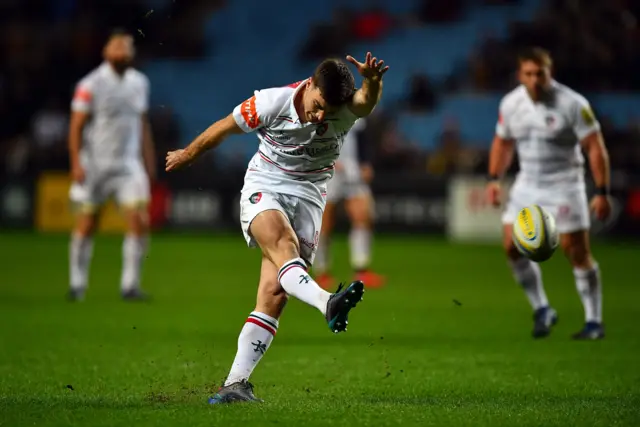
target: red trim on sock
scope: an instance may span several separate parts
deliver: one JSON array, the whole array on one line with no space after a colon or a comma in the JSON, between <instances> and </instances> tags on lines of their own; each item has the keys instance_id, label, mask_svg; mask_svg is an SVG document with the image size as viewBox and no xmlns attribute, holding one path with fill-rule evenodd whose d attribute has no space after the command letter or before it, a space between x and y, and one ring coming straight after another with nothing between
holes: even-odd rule
<instances>
[{"instance_id":1,"label":"red trim on sock","mask_svg":"<svg viewBox=\"0 0 640 427\"><path fill-rule=\"evenodd\" d=\"M246 323L252 323L261 327L269 332L273 336L275 336L276 332L276 330L270 326L253 317L249 317L248 319L247 317Z\"/></svg>"},{"instance_id":2,"label":"red trim on sock","mask_svg":"<svg viewBox=\"0 0 640 427\"><path fill-rule=\"evenodd\" d=\"M296 261L285 267L284 266L284 270L281 271L278 276L278 281L281 281L282 277L290 270L293 268L299 268L303 269L303 271L307 272L307 269L298 261Z\"/></svg>"}]
</instances>

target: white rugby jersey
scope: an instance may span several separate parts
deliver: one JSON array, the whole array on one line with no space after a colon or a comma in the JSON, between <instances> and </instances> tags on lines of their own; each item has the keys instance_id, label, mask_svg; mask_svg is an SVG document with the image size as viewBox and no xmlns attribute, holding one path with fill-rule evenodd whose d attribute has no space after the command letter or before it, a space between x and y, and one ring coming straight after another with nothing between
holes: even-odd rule
<instances>
[{"instance_id":1,"label":"white rugby jersey","mask_svg":"<svg viewBox=\"0 0 640 427\"><path fill-rule=\"evenodd\" d=\"M83 132L83 144L81 150L81 160L85 167L104 169L141 167L141 148L142 132L141 115L147 112L148 107L149 87L148 79L139 71L129 68L122 76L116 73L106 61L86 76L77 84L71 107L73 111L89 113L90 118Z\"/></svg>"},{"instance_id":2,"label":"white rugby jersey","mask_svg":"<svg viewBox=\"0 0 640 427\"><path fill-rule=\"evenodd\" d=\"M326 115L322 123L301 123L295 108L294 97L307 81L305 80L285 87L273 88L256 91L253 96L236 107L233 111L233 117L240 128L246 132L256 131L259 141L258 151L250 161L245 179L245 187L255 191L274 192L296 196L313 202L321 207L325 206L326 184L333 175L336 160L340 153L345 137L358 118L346 106L334 113Z\"/></svg>"},{"instance_id":3,"label":"white rugby jersey","mask_svg":"<svg viewBox=\"0 0 640 427\"><path fill-rule=\"evenodd\" d=\"M546 185L557 184L584 183L584 158L581 150L580 141L593 132L600 131L600 125L595 117L587 100L582 95L553 80L551 101L535 102L530 98L525 87L521 85L506 95L501 101L496 133L501 138L515 140L520 166L518 179L523 182Z\"/></svg>"}]
</instances>

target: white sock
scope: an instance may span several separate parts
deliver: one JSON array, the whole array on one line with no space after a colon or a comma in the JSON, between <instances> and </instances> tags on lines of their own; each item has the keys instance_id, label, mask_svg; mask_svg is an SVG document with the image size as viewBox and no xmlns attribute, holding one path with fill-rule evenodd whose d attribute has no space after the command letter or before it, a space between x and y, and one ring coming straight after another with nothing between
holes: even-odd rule
<instances>
[{"instance_id":1,"label":"white sock","mask_svg":"<svg viewBox=\"0 0 640 427\"><path fill-rule=\"evenodd\" d=\"M526 294L533 309L536 310L549 305L546 293L543 284L541 271L539 265L526 258L521 258L516 261L509 261L511 267L516 281L522 286Z\"/></svg>"},{"instance_id":2,"label":"white sock","mask_svg":"<svg viewBox=\"0 0 640 427\"><path fill-rule=\"evenodd\" d=\"M70 243L69 251L70 273L70 287L75 290L85 289L87 285L90 265L93 252L93 242L92 238L73 234Z\"/></svg>"},{"instance_id":3,"label":"white sock","mask_svg":"<svg viewBox=\"0 0 640 427\"><path fill-rule=\"evenodd\" d=\"M249 316L238 338L238 349L232 366L229 374L224 384L226 386L243 380L247 380L269 347L277 331L279 322L274 318L262 313L253 311Z\"/></svg>"},{"instance_id":4,"label":"white sock","mask_svg":"<svg viewBox=\"0 0 640 427\"><path fill-rule=\"evenodd\" d=\"M356 271L364 270L368 268L370 262L371 250L371 231L367 228L352 228L349 234L350 255L352 268Z\"/></svg>"},{"instance_id":5,"label":"white sock","mask_svg":"<svg viewBox=\"0 0 640 427\"><path fill-rule=\"evenodd\" d=\"M576 287L580 296L584 309L586 322L593 322L602 323L602 285L598 265L594 263L593 267L587 270L575 268L574 273L576 283Z\"/></svg>"},{"instance_id":6,"label":"white sock","mask_svg":"<svg viewBox=\"0 0 640 427\"><path fill-rule=\"evenodd\" d=\"M314 261L313 270L317 273L321 274L327 272L329 267L329 251L330 239L325 236L320 235L318 247Z\"/></svg>"},{"instance_id":7,"label":"white sock","mask_svg":"<svg viewBox=\"0 0 640 427\"><path fill-rule=\"evenodd\" d=\"M278 280L280 284L286 292L302 301L319 309L323 315L326 314L326 305L331 294L323 289L308 275L305 262L300 257L286 262L279 271L278 276Z\"/></svg>"},{"instance_id":8,"label":"white sock","mask_svg":"<svg viewBox=\"0 0 640 427\"><path fill-rule=\"evenodd\" d=\"M140 284L142 266L146 252L147 246L147 237L145 236L126 235L124 240L122 249L123 263L121 279L121 291L127 291L139 288Z\"/></svg>"}]
</instances>

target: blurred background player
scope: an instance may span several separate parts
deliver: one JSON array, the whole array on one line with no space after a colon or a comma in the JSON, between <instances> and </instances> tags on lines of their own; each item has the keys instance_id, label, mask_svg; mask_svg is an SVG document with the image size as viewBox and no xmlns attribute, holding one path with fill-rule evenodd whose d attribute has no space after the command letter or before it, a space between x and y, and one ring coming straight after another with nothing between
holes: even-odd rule
<instances>
[{"instance_id":1,"label":"blurred background player","mask_svg":"<svg viewBox=\"0 0 640 427\"><path fill-rule=\"evenodd\" d=\"M121 293L124 300L144 299L145 295L140 288L141 269L148 242L148 229L147 206L150 199L150 180L155 174L153 144L147 116L149 89L148 79L140 72L130 67L134 57L134 43L132 35L124 31L118 30L112 33L103 50L104 62L79 82L74 93L69 131L69 148L71 171L73 182L70 192L70 197L77 210L76 224L72 234L70 246L70 300L82 299L86 290L93 248L93 237L96 227L100 208L109 197L114 197L126 219L128 230L123 243L122 251L123 261L121 279Z\"/></svg>"},{"instance_id":2,"label":"blurred background player","mask_svg":"<svg viewBox=\"0 0 640 427\"><path fill-rule=\"evenodd\" d=\"M552 59L544 49L534 48L519 56L518 76L521 85L502 98L496 132L490 153L488 196L494 205L499 205L501 194L499 180L509 167L516 148L520 167L502 218L504 226L504 246L515 278L522 286L534 310L534 324L533 337L546 337L557 320L557 313L549 304L544 288L540 266L519 254L512 243L512 225L519 210L527 205L538 204L546 208L555 218L560 236L560 244L573 268L576 286L584 307L586 322L583 329L574 335L574 339L599 339L605 337L602 322L602 287L598 265L591 255L589 240L590 214L585 185L582 148L587 155L596 189L591 205L597 219L604 220L609 216L611 209L609 198L609 162L600 127L588 102L583 96L551 78Z\"/></svg>"},{"instance_id":3,"label":"blurred background player","mask_svg":"<svg viewBox=\"0 0 640 427\"><path fill-rule=\"evenodd\" d=\"M337 162L335 174L327 186L327 200L322 220L322 225L316 258L314 265L314 271L317 275L317 282L325 289L332 288L335 284L335 280L330 271L331 255L330 251L331 235L333 231L337 206L340 201L344 201L345 210L349 218L351 228L349 234L350 262L355 274L355 280L363 281L367 287L373 288L383 286L385 278L369 270L371 258L373 210L373 201L369 184L373 177L373 169L369 157L372 148L366 146L364 134L366 123L365 119L360 119L354 125L346 137Z\"/></svg>"}]
</instances>

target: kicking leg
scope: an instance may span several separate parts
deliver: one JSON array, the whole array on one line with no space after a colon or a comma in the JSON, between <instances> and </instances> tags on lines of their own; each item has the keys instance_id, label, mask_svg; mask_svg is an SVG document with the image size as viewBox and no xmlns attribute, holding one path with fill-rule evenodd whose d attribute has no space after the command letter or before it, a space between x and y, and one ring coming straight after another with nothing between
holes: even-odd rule
<instances>
[{"instance_id":1,"label":"kicking leg","mask_svg":"<svg viewBox=\"0 0 640 427\"><path fill-rule=\"evenodd\" d=\"M278 275L278 281L287 293L316 308L325 315L327 303L331 294L319 287L317 283L308 276L306 263L300 256L299 241L288 220L280 210L267 210L258 214L252 222L250 228L250 232L260 247L265 257L271 261L279 270Z\"/></svg>"},{"instance_id":2,"label":"kicking leg","mask_svg":"<svg viewBox=\"0 0 640 427\"><path fill-rule=\"evenodd\" d=\"M260 212L250 224L250 233L257 242L265 256L279 269L278 276L278 282L287 293L316 308L324 315L332 331L339 332L346 330L348 312L361 300L364 289L362 282L354 282L347 289L331 294L321 288L310 276L307 271L307 262L301 258L299 240L287 218L280 210L268 210ZM312 245L313 237L307 236L306 245Z\"/></svg>"},{"instance_id":3,"label":"kicking leg","mask_svg":"<svg viewBox=\"0 0 640 427\"><path fill-rule=\"evenodd\" d=\"M602 324L602 286L599 267L591 255L588 231L584 230L561 235L561 246L565 254L572 265L577 289L583 305L585 316L585 326L581 331L573 335L573 339L599 339L604 338L604 328Z\"/></svg>"},{"instance_id":4,"label":"kicking leg","mask_svg":"<svg viewBox=\"0 0 640 427\"><path fill-rule=\"evenodd\" d=\"M269 259L263 257L262 262L256 307L250 314L245 323L238 339L238 349L229 374L223 386L216 395L209 399L209 403L213 404L228 403L239 401L260 401L253 394L253 387L248 381L251 374L269 347L277 331L280 317L288 298L286 293L277 281L278 269Z\"/></svg>"},{"instance_id":5,"label":"kicking leg","mask_svg":"<svg viewBox=\"0 0 640 427\"><path fill-rule=\"evenodd\" d=\"M543 284L541 270L538 264L520 255L514 245L512 239L512 224L506 224L503 231L504 235L503 246L515 279L524 290L530 304L534 311L534 328L532 334L534 338L541 338L549 335L551 328L557 321L557 314L555 310L550 307Z\"/></svg>"}]
</instances>

